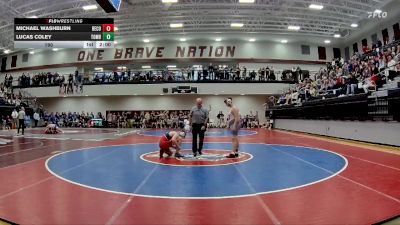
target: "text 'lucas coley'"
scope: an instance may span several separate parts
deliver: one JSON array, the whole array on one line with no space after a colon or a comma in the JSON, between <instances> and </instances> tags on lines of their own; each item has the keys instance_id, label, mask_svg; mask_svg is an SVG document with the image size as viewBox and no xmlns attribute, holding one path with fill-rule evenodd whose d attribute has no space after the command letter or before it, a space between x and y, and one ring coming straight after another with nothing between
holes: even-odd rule
<instances>
[{"instance_id":1,"label":"text 'lucas coley'","mask_svg":"<svg viewBox=\"0 0 400 225\"><path fill-rule=\"evenodd\" d=\"M51 40L51 39L53 35L47 35L39 34L41 35L36 34L38 35L16 35L15 38L17 40Z\"/></svg>"}]
</instances>

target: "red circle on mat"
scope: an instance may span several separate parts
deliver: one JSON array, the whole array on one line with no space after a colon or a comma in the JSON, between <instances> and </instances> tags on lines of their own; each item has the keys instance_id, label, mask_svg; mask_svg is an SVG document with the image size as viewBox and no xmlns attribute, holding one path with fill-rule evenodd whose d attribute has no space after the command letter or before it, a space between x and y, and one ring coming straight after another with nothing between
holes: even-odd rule
<instances>
[{"instance_id":1,"label":"red circle on mat","mask_svg":"<svg viewBox=\"0 0 400 225\"><path fill-rule=\"evenodd\" d=\"M64 132L61 134L65 135L84 134L100 134L111 133L115 133L118 131L114 130L99 129L93 128L95 129L87 128L79 128L75 129L67 128L59 128ZM26 130L25 133L30 134L44 134L44 130L46 129L42 128L44 129L36 129Z\"/></svg>"},{"instance_id":2,"label":"red circle on mat","mask_svg":"<svg viewBox=\"0 0 400 225\"><path fill-rule=\"evenodd\" d=\"M203 150L203 154L198 157L193 157L191 150L182 150L181 154L185 156L184 158L178 159L174 157L166 157L165 158L166 154L164 154L164 158L159 159L159 151L143 154L140 158L143 160L152 163L164 165L177 166L215 166L228 165L240 163L247 161L253 158L251 154L244 152L240 152L239 157L237 158L231 159L224 157L230 153L230 151L224 150L215 150L211 149L209 150Z\"/></svg>"}]
</instances>

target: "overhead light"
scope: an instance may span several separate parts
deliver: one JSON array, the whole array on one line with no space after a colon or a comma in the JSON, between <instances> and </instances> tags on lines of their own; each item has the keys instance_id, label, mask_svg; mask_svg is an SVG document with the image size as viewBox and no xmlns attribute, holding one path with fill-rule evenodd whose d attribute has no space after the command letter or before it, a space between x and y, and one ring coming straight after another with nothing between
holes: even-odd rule
<instances>
[{"instance_id":1,"label":"overhead light","mask_svg":"<svg viewBox=\"0 0 400 225\"><path fill-rule=\"evenodd\" d=\"M118 45L118 41L114 41L115 46L117 43Z\"/></svg>"},{"instance_id":2,"label":"overhead light","mask_svg":"<svg viewBox=\"0 0 400 225\"><path fill-rule=\"evenodd\" d=\"M139 95L135 93L134 96L135 96Z\"/></svg>"},{"instance_id":3,"label":"overhead light","mask_svg":"<svg viewBox=\"0 0 400 225\"><path fill-rule=\"evenodd\" d=\"M114 31L118 31L119 29L119 28L115 26L114 29Z\"/></svg>"},{"instance_id":4,"label":"overhead light","mask_svg":"<svg viewBox=\"0 0 400 225\"><path fill-rule=\"evenodd\" d=\"M160 96L163 96L165 94L160 94Z\"/></svg>"},{"instance_id":5,"label":"overhead light","mask_svg":"<svg viewBox=\"0 0 400 225\"><path fill-rule=\"evenodd\" d=\"M328 44L332 42L330 40L326 40L325 39L324 43Z\"/></svg>"},{"instance_id":6,"label":"overhead light","mask_svg":"<svg viewBox=\"0 0 400 225\"><path fill-rule=\"evenodd\" d=\"M162 3L176 3L179 1L177 0L162 0Z\"/></svg>"},{"instance_id":7,"label":"overhead light","mask_svg":"<svg viewBox=\"0 0 400 225\"><path fill-rule=\"evenodd\" d=\"M182 28L183 26L183 24L181 23L171 23L170 26L172 28Z\"/></svg>"},{"instance_id":8,"label":"overhead light","mask_svg":"<svg viewBox=\"0 0 400 225\"><path fill-rule=\"evenodd\" d=\"M87 97L90 95L85 95Z\"/></svg>"},{"instance_id":9,"label":"overhead light","mask_svg":"<svg viewBox=\"0 0 400 225\"><path fill-rule=\"evenodd\" d=\"M256 1L254 0L239 0L239 3L253 3Z\"/></svg>"},{"instance_id":10,"label":"overhead light","mask_svg":"<svg viewBox=\"0 0 400 225\"><path fill-rule=\"evenodd\" d=\"M285 40L281 40L281 43L287 43L289 41Z\"/></svg>"},{"instance_id":11,"label":"overhead light","mask_svg":"<svg viewBox=\"0 0 400 225\"><path fill-rule=\"evenodd\" d=\"M335 39L336 38L340 38L342 36L339 34L334 34Z\"/></svg>"},{"instance_id":12,"label":"overhead light","mask_svg":"<svg viewBox=\"0 0 400 225\"><path fill-rule=\"evenodd\" d=\"M220 94L215 94L213 95L218 96Z\"/></svg>"},{"instance_id":13,"label":"overhead light","mask_svg":"<svg viewBox=\"0 0 400 225\"><path fill-rule=\"evenodd\" d=\"M178 66L174 65L168 65L167 68L176 68Z\"/></svg>"},{"instance_id":14,"label":"overhead light","mask_svg":"<svg viewBox=\"0 0 400 225\"><path fill-rule=\"evenodd\" d=\"M117 69L122 70L122 69L126 69L128 67L124 66L121 66L117 67Z\"/></svg>"},{"instance_id":15,"label":"overhead light","mask_svg":"<svg viewBox=\"0 0 400 225\"><path fill-rule=\"evenodd\" d=\"M242 23L231 23L231 27L235 27L240 28L244 26L244 24Z\"/></svg>"},{"instance_id":16,"label":"overhead light","mask_svg":"<svg viewBox=\"0 0 400 225\"><path fill-rule=\"evenodd\" d=\"M181 38L179 39L181 42L185 42L186 40L186 38Z\"/></svg>"},{"instance_id":17,"label":"overhead light","mask_svg":"<svg viewBox=\"0 0 400 225\"><path fill-rule=\"evenodd\" d=\"M86 11L90 10L94 10L98 8L97 5L88 5L81 7Z\"/></svg>"},{"instance_id":18,"label":"overhead light","mask_svg":"<svg viewBox=\"0 0 400 225\"><path fill-rule=\"evenodd\" d=\"M53 48L52 51L58 51L60 49L56 48Z\"/></svg>"},{"instance_id":19,"label":"overhead light","mask_svg":"<svg viewBox=\"0 0 400 225\"><path fill-rule=\"evenodd\" d=\"M373 12L376 14L379 14L383 12L381 11L383 10L377 9Z\"/></svg>"},{"instance_id":20,"label":"overhead light","mask_svg":"<svg viewBox=\"0 0 400 225\"><path fill-rule=\"evenodd\" d=\"M248 42L255 42L257 40L253 38L252 38L248 40L250 41Z\"/></svg>"},{"instance_id":21,"label":"overhead light","mask_svg":"<svg viewBox=\"0 0 400 225\"><path fill-rule=\"evenodd\" d=\"M314 9L319 10L323 9L323 5L314 4L310 4L309 7L310 9Z\"/></svg>"},{"instance_id":22,"label":"overhead light","mask_svg":"<svg viewBox=\"0 0 400 225\"><path fill-rule=\"evenodd\" d=\"M243 96L246 94L241 94Z\"/></svg>"},{"instance_id":23,"label":"overhead light","mask_svg":"<svg viewBox=\"0 0 400 225\"><path fill-rule=\"evenodd\" d=\"M149 43L151 41L148 39L144 39L143 42L145 43Z\"/></svg>"},{"instance_id":24,"label":"overhead light","mask_svg":"<svg viewBox=\"0 0 400 225\"><path fill-rule=\"evenodd\" d=\"M353 23L352 22L351 27L355 28L359 26L358 25L357 23Z\"/></svg>"},{"instance_id":25,"label":"overhead light","mask_svg":"<svg viewBox=\"0 0 400 225\"><path fill-rule=\"evenodd\" d=\"M94 68L94 70L99 71L103 71L103 68L101 67L96 67L98 68Z\"/></svg>"},{"instance_id":26,"label":"overhead light","mask_svg":"<svg viewBox=\"0 0 400 225\"><path fill-rule=\"evenodd\" d=\"M34 51L30 51L29 54L33 54L32 55L36 53Z\"/></svg>"},{"instance_id":27,"label":"overhead light","mask_svg":"<svg viewBox=\"0 0 400 225\"><path fill-rule=\"evenodd\" d=\"M222 41L222 38L216 38L215 41L220 42L218 41Z\"/></svg>"},{"instance_id":28,"label":"overhead light","mask_svg":"<svg viewBox=\"0 0 400 225\"><path fill-rule=\"evenodd\" d=\"M290 25L288 27L289 30L300 30L300 26L296 26Z\"/></svg>"},{"instance_id":29,"label":"overhead light","mask_svg":"<svg viewBox=\"0 0 400 225\"><path fill-rule=\"evenodd\" d=\"M151 69L151 66L142 66L142 69Z\"/></svg>"},{"instance_id":30,"label":"overhead light","mask_svg":"<svg viewBox=\"0 0 400 225\"><path fill-rule=\"evenodd\" d=\"M6 54L10 53L10 50L4 50L5 55Z\"/></svg>"},{"instance_id":31,"label":"overhead light","mask_svg":"<svg viewBox=\"0 0 400 225\"><path fill-rule=\"evenodd\" d=\"M33 18L31 19L35 18L39 18L36 16L31 16L26 18Z\"/></svg>"}]
</instances>

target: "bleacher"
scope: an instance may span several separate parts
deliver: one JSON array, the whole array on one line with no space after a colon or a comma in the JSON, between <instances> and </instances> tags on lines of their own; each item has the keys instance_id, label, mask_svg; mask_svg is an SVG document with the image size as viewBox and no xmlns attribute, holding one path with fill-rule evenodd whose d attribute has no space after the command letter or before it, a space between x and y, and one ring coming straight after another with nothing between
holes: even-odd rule
<instances>
[{"instance_id":1,"label":"bleacher","mask_svg":"<svg viewBox=\"0 0 400 225\"><path fill-rule=\"evenodd\" d=\"M386 90L386 94L378 96L379 95L358 94L350 96L340 97L332 96L334 97L326 97L308 101L303 103L300 105L283 105L270 107L266 112L266 117L271 115L275 119L321 119L344 120L358 120L362 121L367 120L380 120L391 121L393 120L400 121L400 88Z\"/></svg>"}]
</instances>

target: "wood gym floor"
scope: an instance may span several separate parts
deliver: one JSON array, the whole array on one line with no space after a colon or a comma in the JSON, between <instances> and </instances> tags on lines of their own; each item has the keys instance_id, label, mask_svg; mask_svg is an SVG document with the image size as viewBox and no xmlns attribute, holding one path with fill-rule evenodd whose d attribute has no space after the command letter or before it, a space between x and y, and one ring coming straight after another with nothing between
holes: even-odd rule
<instances>
[{"instance_id":1,"label":"wood gym floor","mask_svg":"<svg viewBox=\"0 0 400 225\"><path fill-rule=\"evenodd\" d=\"M240 138L242 155L237 159L224 159L223 155L231 148L229 133L222 129L209 129L205 140L204 155L199 159L190 156L191 136L187 137L183 146L185 157L182 161L170 158L162 159L157 158L158 140L162 130L68 129L62 135L43 135L41 129L28 129L24 137L14 137L15 131L0 131L0 137L14 141L0 146L0 218L20 224L197 224L201 225L214 224L368 224L378 223L400 215L400 151L395 148L332 139L284 131L242 130Z\"/></svg>"}]
</instances>

